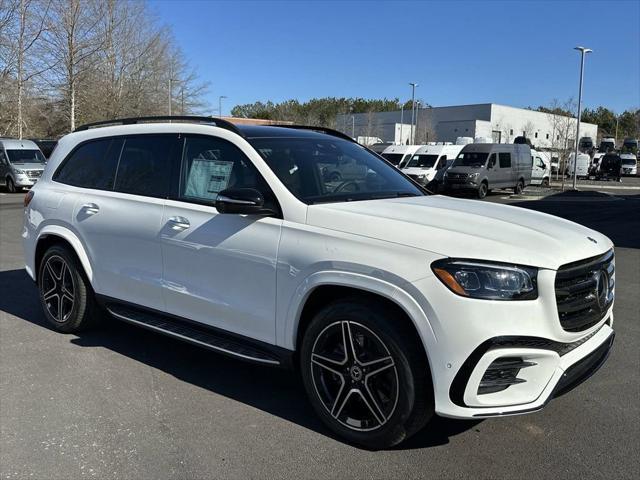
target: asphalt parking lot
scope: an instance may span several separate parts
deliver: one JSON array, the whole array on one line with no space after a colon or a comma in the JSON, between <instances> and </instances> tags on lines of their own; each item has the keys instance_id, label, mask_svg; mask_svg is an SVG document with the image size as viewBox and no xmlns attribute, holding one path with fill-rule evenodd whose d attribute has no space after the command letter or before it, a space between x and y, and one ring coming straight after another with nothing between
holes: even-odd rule
<instances>
[{"instance_id":1,"label":"asphalt parking lot","mask_svg":"<svg viewBox=\"0 0 640 480\"><path fill-rule=\"evenodd\" d=\"M305 398L300 382L287 372L246 364L115 321L98 330L77 336L58 334L46 326L34 285L24 272L20 239L22 220L22 195L0 195L0 477L5 478L69 479L86 477L135 479L196 478L555 478L640 478L640 214L640 190L612 190L609 195L551 195L536 201L509 199L498 193L486 199L559 215L604 232L616 243L617 294L614 312L617 336L610 359L594 377L570 393L553 401L541 413L472 422L435 418L426 430L393 450L374 452L357 449L333 437L320 423Z\"/></svg>"}]
</instances>

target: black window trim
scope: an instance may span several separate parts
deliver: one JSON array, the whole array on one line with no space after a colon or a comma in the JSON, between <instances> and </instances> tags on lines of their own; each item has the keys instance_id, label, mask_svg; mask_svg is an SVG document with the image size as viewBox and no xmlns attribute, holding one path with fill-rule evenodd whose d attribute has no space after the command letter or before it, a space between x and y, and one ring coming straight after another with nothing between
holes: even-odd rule
<instances>
[{"instance_id":1,"label":"black window trim","mask_svg":"<svg viewBox=\"0 0 640 480\"><path fill-rule=\"evenodd\" d=\"M167 199L170 200L187 204L192 204L210 207L216 209L215 202L193 198L185 198L180 196L180 188L183 180L186 145L187 138L211 138L229 143L240 151L255 170L257 174L269 190L272 197L275 201L275 213L269 213L268 216L275 218L283 219L284 218L280 202L278 198L273 190L253 161L236 143L222 137L210 134L202 134L188 133L186 134L181 134L182 144L179 150L179 157L175 163L175 169L172 173L172 180ZM257 216L267 216L267 214L262 214L258 213ZM261 192L264 196L265 192Z\"/></svg>"}]
</instances>

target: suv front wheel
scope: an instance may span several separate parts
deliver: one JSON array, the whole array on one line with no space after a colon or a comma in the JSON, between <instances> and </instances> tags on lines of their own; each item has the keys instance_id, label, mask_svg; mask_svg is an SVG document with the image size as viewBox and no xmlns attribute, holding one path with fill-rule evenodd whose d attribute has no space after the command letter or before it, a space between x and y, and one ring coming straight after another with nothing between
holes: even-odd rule
<instances>
[{"instance_id":1,"label":"suv front wheel","mask_svg":"<svg viewBox=\"0 0 640 480\"><path fill-rule=\"evenodd\" d=\"M352 442L373 449L386 448L397 444L422 428L433 414L433 396L428 364L414 332L398 319L398 312L384 305L358 298L334 301L314 316L303 338L300 358L303 383L312 404L322 420L332 431Z\"/></svg>"},{"instance_id":2,"label":"suv front wheel","mask_svg":"<svg viewBox=\"0 0 640 480\"><path fill-rule=\"evenodd\" d=\"M75 255L66 248L60 245L54 245L46 251L40 263L38 278L39 295L47 321L57 330L66 333L79 331L95 324L100 314L92 289Z\"/></svg>"}]
</instances>

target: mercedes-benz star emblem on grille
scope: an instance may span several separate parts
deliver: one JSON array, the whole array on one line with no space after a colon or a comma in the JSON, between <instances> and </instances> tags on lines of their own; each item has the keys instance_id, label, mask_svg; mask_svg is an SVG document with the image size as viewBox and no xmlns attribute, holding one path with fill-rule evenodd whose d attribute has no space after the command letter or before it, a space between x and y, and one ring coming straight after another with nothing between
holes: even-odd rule
<instances>
[{"instance_id":1,"label":"mercedes-benz star emblem on grille","mask_svg":"<svg viewBox=\"0 0 640 480\"><path fill-rule=\"evenodd\" d=\"M596 283L594 290L594 292L598 306L602 310L606 305L609 294L609 280L607 272L604 270L600 270L596 272L595 271L594 276Z\"/></svg>"},{"instance_id":2,"label":"mercedes-benz star emblem on grille","mask_svg":"<svg viewBox=\"0 0 640 480\"><path fill-rule=\"evenodd\" d=\"M599 243L596 241L598 240L596 240L593 238L588 236L587 239L595 244Z\"/></svg>"}]
</instances>

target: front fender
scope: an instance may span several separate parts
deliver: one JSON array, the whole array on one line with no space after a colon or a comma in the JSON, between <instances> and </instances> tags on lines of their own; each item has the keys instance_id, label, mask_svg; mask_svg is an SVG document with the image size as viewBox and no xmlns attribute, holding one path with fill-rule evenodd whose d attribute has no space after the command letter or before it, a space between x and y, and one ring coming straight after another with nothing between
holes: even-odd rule
<instances>
[{"instance_id":1,"label":"front fender","mask_svg":"<svg viewBox=\"0 0 640 480\"><path fill-rule=\"evenodd\" d=\"M280 331L279 340L280 345L291 350L295 350L298 330L302 312L307 300L315 289L321 286L341 286L358 289L379 295L391 301L400 307L412 321L428 354L430 345L436 343L436 336L424 310L412 295L404 288L381 279L353 272L337 271L319 271L310 275L300 284L292 298L286 311L283 327Z\"/></svg>"}]
</instances>

